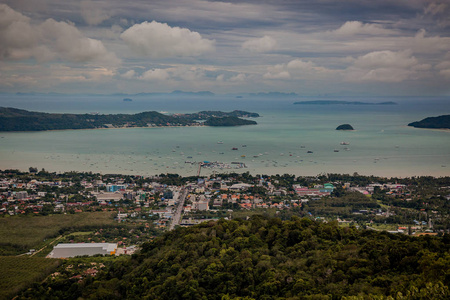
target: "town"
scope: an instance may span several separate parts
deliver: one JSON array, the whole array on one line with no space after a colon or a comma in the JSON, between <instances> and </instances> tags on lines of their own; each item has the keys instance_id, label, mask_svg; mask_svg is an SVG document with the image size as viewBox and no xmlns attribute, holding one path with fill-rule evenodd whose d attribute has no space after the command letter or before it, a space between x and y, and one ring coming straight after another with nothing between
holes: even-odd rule
<instances>
[{"instance_id":1,"label":"town","mask_svg":"<svg viewBox=\"0 0 450 300\"><path fill-rule=\"evenodd\" d=\"M450 177L385 178L372 176L328 174L306 177L298 177L291 175L252 175L248 172L216 174L208 177L184 177L174 174L162 174L155 176L137 176L74 172L58 173L30 168L28 173L15 170L0 171L0 235L2 239L0 246L3 274L10 274L19 267L22 271L7 279L10 284L3 295L13 296L22 290L24 295L33 296L40 288L23 289L32 283L44 279L45 286L74 286L102 278L102 274L118 274L128 268L119 267L139 259L156 242L186 235L188 241L190 232L201 230L202 226L216 226L220 228L225 221L230 224L257 223L260 218L282 222L301 223L330 228L340 228L341 233L357 232L362 235L369 231L390 232L392 240L409 235L412 241L421 241L420 236L427 238L448 236L450 225ZM37 268L38 273L29 272L30 268ZM275 221L265 221L275 226ZM295 229L289 236L295 237Z\"/></svg>"},{"instance_id":2,"label":"town","mask_svg":"<svg viewBox=\"0 0 450 300\"><path fill-rule=\"evenodd\" d=\"M116 222L139 222L161 231L172 229L178 226L189 226L213 219L246 218L254 214L276 215L283 219L287 219L293 215L330 221L335 220L342 224L368 227L373 229L382 228L394 233L417 234L438 234L449 230L450 177L439 178L425 177L396 179L331 174L308 177L297 177L290 175L259 175L253 176L248 173L237 173L219 174L209 177L182 177L175 174L163 174L156 176L103 175L99 174L70 172L59 174L30 168L30 172L22 172L15 170L5 170L0 173L0 197L1 201L0 216L4 218L20 215L29 215L72 214L103 211L113 212Z\"/></svg>"}]
</instances>

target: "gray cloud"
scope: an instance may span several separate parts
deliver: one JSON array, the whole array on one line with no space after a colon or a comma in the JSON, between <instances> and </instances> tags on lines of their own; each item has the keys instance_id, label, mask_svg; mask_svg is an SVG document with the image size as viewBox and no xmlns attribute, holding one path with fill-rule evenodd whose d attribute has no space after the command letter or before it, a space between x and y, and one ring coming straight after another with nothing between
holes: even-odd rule
<instances>
[{"instance_id":1,"label":"gray cloud","mask_svg":"<svg viewBox=\"0 0 450 300\"><path fill-rule=\"evenodd\" d=\"M76 62L85 62L96 60L117 64L118 60L113 53L109 53L101 41L85 37L74 25L66 22L58 22L52 19L48 19L39 25L32 26L29 18L13 10L6 5L0 4L0 46L0 58L8 60L21 60L30 58L34 58L39 61L48 61L61 59Z\"/></svg>"},{"instance_id":2,"label":"gray cloud","mask_svg":"<svg viewBox=\"0 0 450 300\"><path fill-rule=\"evenodd\" d=\"M94 2L90 0L83 0L80 2L81 14L85 21L90 25L97 25L110 18L112 13L108 10L108 2L102 2L98 1Z\"/></svg>"}]
</instances>

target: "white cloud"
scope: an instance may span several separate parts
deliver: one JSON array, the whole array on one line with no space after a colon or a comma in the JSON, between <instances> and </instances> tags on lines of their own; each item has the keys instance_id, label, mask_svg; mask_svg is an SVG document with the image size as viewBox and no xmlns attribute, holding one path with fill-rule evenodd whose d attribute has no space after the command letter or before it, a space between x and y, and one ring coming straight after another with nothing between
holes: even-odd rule
<instances>
[{"instance_id":1,"label":"white cloud","mask_svg":"<svg viewBox=\"0 0 450 300\"><path fill-rule=\"evenodd\" d=\"M436 53L450 49L450 38L448 37L433 36L429 37L426 36L426 32L423 28L417 32L417 34L412 38L405 38L405 45L411 48L415 53L419 52L424 53Z\"/></svg>"},{"instance_id":2,"label":"white cloud","mask_svg":"<svg viewBox=\"0 0 450 300\"><path fill-rule=\"evenodd\" d=\"M446 60L441 62L435 66L435 69L439 70L439 74L444 76L445 77L450 79L450 60ZM450 51L448 54L447 52L446 58L450 59Z\"/></svg>"},{"instance_id":3,"label":"white cloud","mask_svg":"<svg viewBox=\"0 0 450 300\"><path fill-rule=\"evenodd\" d=\"M110 18L111 17L110 13L107 9L106 5L102 5L102 2L94 2L90 0L84 0L80 2L81 14L87 24L92 25L97 25Z\"/></svg>"},{"instance_id":4,"label":"white cloud","mask_svg":"<svg viewBox=\"0 0 450 300\"><path fill-rule=\"evenodd\" d=\"M114 59L113 55L108 52L101 41L85 37L74 25L63 22L58 22L52 19L48 19L38 27L43 42L53 50L54 50L57 55L64 59L77 62L84 62L97 59L105 59L108 55L110 59Z\"/></svg>"},{"instance_id":5,"label":"white cloud","mask_svg":"<svg viewBox=\"0 0 450 300\"><path fill-rule=\"evenodd\" d=\"M232 76L229 80L229 81L234 82L244 82L246 79L246 75L242 73L241 73L239 74L238 74L234 76Z\"/></svg>"},{"instance_id":6,"label":"white cloud","mask_svg":"<svg viewBox=\"0 0 450 300\"><path fill-rule=\"evenodd\" d=\"M33 29L30 25L30 19L22 14L15 11L5 4L0 4L0 59L7 59L18 60L28 58L31 54L31 49L37 42L36 36L33 32Z\"/></svg>"},{"instance_id":7,"label":"white cloud","mask_svg":"<svg viewBox=\"0 0 450 300\"><path fill-rule=\"evenodd\" d=\"M269 36L266 35L261 38L250 39L246 41L242 44L242 48L249 51L254 52L268 52L273 50L276 48L277 44L276 40Z\"/></svg>"},{"instance_id":8,"label":"white cloud","mask_svg":"<svg viewBox=\"0 0 450 300\"><path fill-rule=\"evenodd\" d=\"M427 64L420 64L416 57L413 56L411 50L406 50L404 51L375 51L359 57L355 60L352 66L351 66L345 71L347 80L352 81L366 81L389 82L400 82L411 79L417 79L426 76L425 71L429 70L431 66Z\"/></svg>"},{"instance_id":9,"label":"white cloud","mask_svg":"<svg viewBox=\"0 0 450 300\"><path fill-rule=\"evenodd\" d=\"M142 76L139 77L139 79L148 81L152 81L167 80L170 76L167 70L163 69L152 69L143 73Z\"/></svg>"},{"instance_id":10,"label":"white cloud","mask_svg":"<svg viewBox=\"0 0 450 300\"><path fill-rule=\"evenodd\" d=\"M418 64L417 60L412 54L410 50L407 50L398 52L390 51L375 51L359 57L355 60L354 65L356 67L368 69L379 68L384 68L382 67L391 68L407 68Z\"/></svg>"},{"instance_id":11,"label":"white cloud","mask_svg":"<svg viewBox=\"0 0 450 300\"><path fill-rule=\"evenodd\" d=\"M221 74L216 77L216 81L221 82L225 81L224 80L224 74Z\"/></svg>"},{"instance_id":12,"label":"white cloud","mask_svg":"<svg viewBox=\"0 0 450 300\"><path fill-rule=\"evenodd\" d=\"M48 19L42 23L35 26L31 26L30 19L15 11L6 5L0 4L0 37L0 59L13 60L21 60L30 58L34 58L39 61L60 60L66 60L76 62L87 62L95 60L116 65L119 61L115 55L107 50L101 41L85 37L73 24L65 22L58 22L52 19Z\"/></svg>"},{"instance_id":13,"label":"white cloud","mask_svg":"<svg viewBox=\"0 0 450 300\"><path fill-rule=\"evenodd\" d=\"M336 71L317 65L311 61L306 61L299 59L295 59L290 61L286 64L279 64L268 68L268 72L262 76L266 79L300 79L313 78L317 79L327 77L336 73Z\"/></svg>"},{"instance_id":14,"label":"white cloud","mask_svg":"<svg viewBox=\"0 0 450 300\"><path fill-rule=\"evenodd\" d=\"M393 31L386 29L382 26L377 24L371 24L363 23L359 21L347 21L339 28L331 32L333 33L342 36L365 35L388 35L393 33Z\"/></svg>"},{"instance_id":15,"label":"white cloud","mask_svg":"<svg viewBox=\"0 0 450 300\"><path fill-rule=\"evenodd\" d=\"M197 56L214 49L214 40L205 39L198 33L185 28L175 27L171 27L167 24L153 21L151 23L145 22L132 26L121 34L121 38L125 41L130 48L138 54L157 58L177 56Z\"/></svg>"},{"instance_id":16,"label":"white cloud","mask_svg":"<svg viewBox=\"0 0 450 300\"><path fill-rule=\"evenodd\" d=\"M136 74L134 70L130 70L120 75L121 77L126 79L130 79L134 78Z\"/></svg>"},{"instance_id":17,"label":"white cloud","mask_svg":"<svg viewBox=\"0 0 450 300\"><path fill-rule=\"evenodd\" d=\"M277 72L269 71L263 75L263 78L268 79L290 79L291 77L290 73L286 71L281 71Z\"/></svg>"}]
</instances>

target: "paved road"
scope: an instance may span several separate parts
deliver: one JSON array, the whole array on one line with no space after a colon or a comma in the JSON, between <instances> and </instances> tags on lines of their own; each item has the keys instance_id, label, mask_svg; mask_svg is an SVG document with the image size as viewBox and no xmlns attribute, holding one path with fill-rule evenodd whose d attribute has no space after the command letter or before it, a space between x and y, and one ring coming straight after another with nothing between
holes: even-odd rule
<instances>
[{"instance_id":1,"label":"paved road","mask_svg":"<svg viewBox=\"0 0 450 300\"><path fill-rule=\"evenodd\" d=\"M183 208L184 207L184 203L188 193L188 189L187 187L183 187L180 194L182 194L181 195L178 200L178 202L175 214L169 227L169 230L173 230L177 224L178 225L179 225Z\"/></svg>"}]
</instances>

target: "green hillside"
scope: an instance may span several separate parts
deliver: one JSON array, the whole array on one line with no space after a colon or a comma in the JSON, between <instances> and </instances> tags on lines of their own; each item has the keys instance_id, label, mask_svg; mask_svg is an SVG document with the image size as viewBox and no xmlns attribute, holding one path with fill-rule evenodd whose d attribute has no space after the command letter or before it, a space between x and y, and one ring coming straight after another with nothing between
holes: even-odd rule
<instances>
[{"instance_id":1,"label":"green hillside","mask_svg":"<svg viewBox=\"0 0 450 300\"><path fill-rule=\"evenodd\" d=\"M246 221L241 220L210 222L188 228L178 228L151 242L144 244L140 254L134 256L128 261L119 261L96 277L78 281L67 279L49 279L41 285L22 294L19 299L45 298L74 299L80 297L87 299L384 299L388 296L394 296L388 299L443 299L449 296L448 285L450 278L450 239L448 235L442 237L411 237L367 230L359 230L353 227L340 228L335 222L328 223L293 217L290 221L282 221L276 218L268 219L257 215Z\"/></svg>"}]
</instances>

